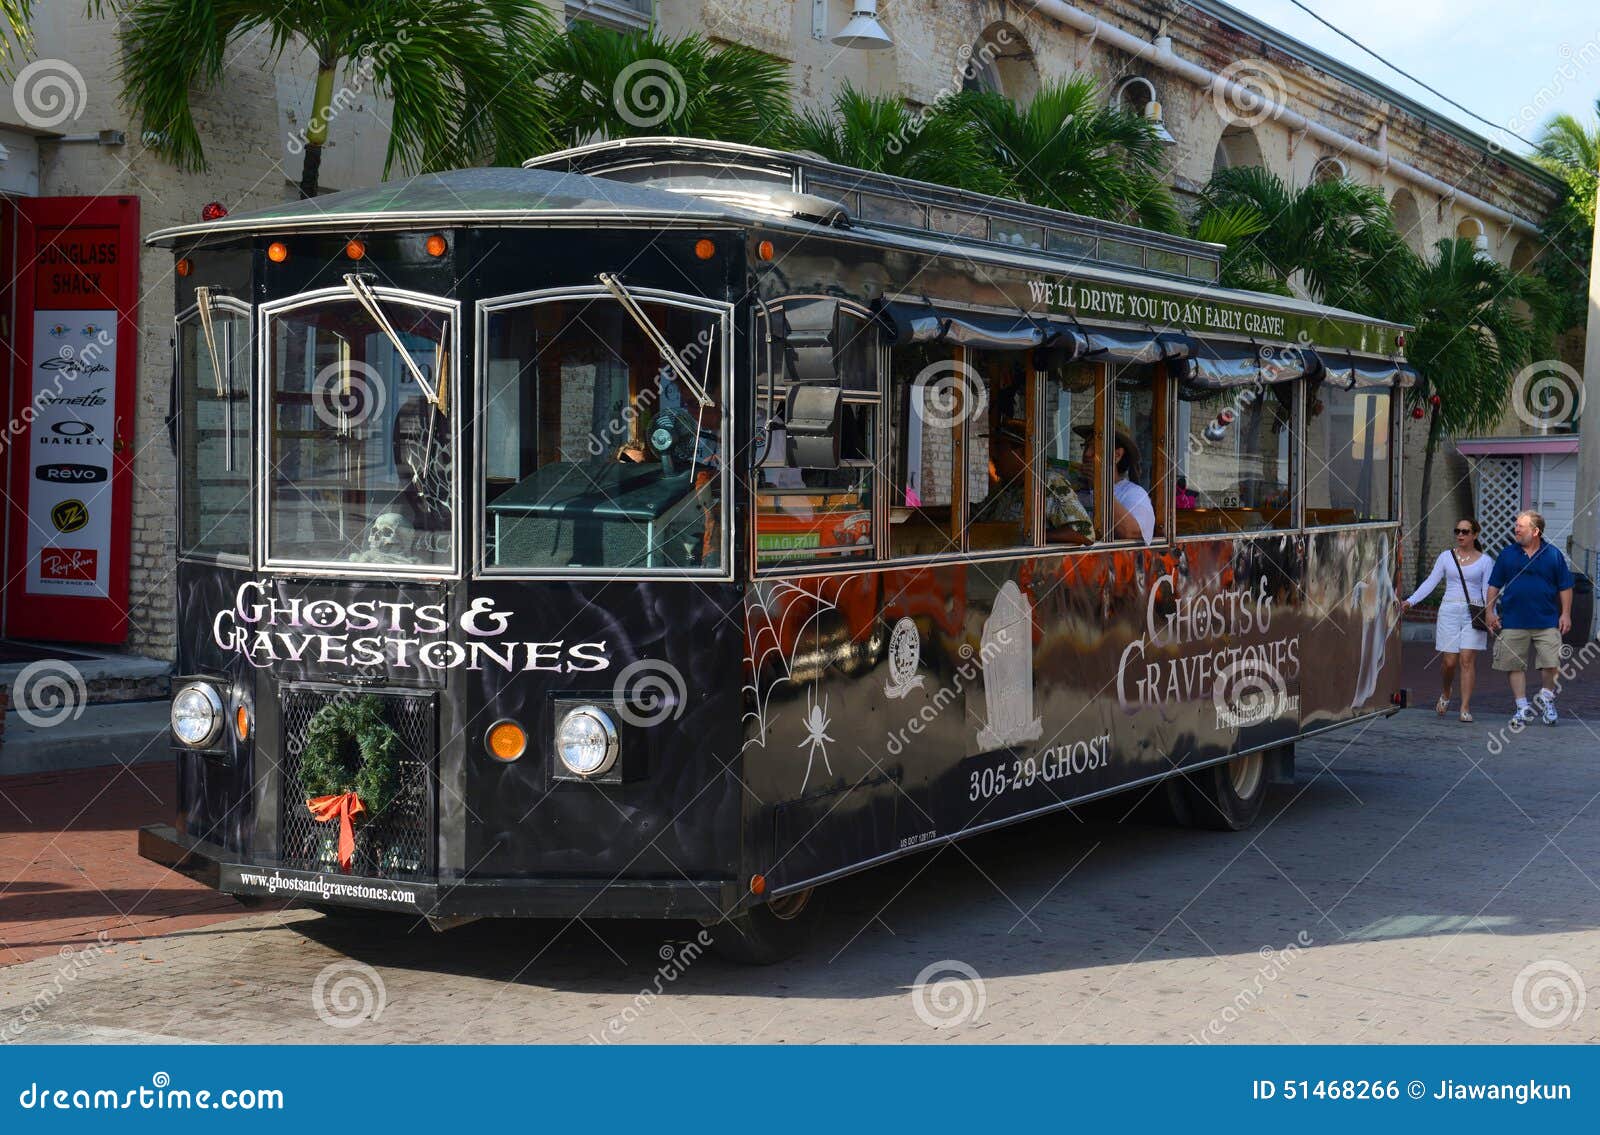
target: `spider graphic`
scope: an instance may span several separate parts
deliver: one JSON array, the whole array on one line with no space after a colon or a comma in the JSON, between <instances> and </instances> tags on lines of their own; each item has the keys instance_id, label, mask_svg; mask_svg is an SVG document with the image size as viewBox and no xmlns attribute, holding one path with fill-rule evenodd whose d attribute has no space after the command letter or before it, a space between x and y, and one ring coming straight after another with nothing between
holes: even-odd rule
<instances>
[{"instance_id":1,"label":"spider graphic","mask_svg":"<svg viewBox=\"0 0 1600 1135\"><path fill-rule=\"evenodd\" d=\"M827 753L826 743L834 740L826 732L831 723L827 710L826 694L820 705L816 703L809 689L807 696L808 709L805 721L806 736L796 746L797 748L809 746L806 772L801 791L803 792L808 783L814 759L819 748L826 768L831 777L832 772Z\"/></svg>"}]
</instances>

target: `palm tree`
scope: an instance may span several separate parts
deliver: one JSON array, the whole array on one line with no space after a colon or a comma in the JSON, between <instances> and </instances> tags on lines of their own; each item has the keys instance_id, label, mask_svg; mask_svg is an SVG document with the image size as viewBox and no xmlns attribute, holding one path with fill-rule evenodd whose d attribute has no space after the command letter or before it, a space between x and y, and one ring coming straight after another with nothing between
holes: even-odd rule
<instances>
[{"instance_id":1,"label":"palm tree","mask_svg":"<svg viewBox=\"0 0 1600 1135\"><path fill-rule=\"evenodd\" d=\"M384 173L400 166L424 171L493 162L515 164L549 144L537 63L556 33L549 12L539 0L218 0L91 0L91 11L110 12L124 20L121 74L127 100L160 153L186 170L204 170L207 162L190 103L191 92L220 85L229 48L253 36L265 36L273 64L288 51L309 47L317 56L317 71L309 122L304 134L300 192L303 198L316 195L322 151L343 100L370 86L393 101L393 118Z\"/></svg>"},{"instance_id":2,"label":"palm tree","mask_svg":"<svg viewBox=\"0 0 1600 1135\"><path fill-rule=\"evenodd\" d=\"M9 75L11 70L11 48L14 41L20 52L25 54L31 46L31 18L32 0L0 0L0 72Z\"/></svg>"},{"instance_id":3,"label":"palm tree","mask_svg":"<svg viewBox=\"0 0 1600 1135\"><path fill-rule=\"evenodd\" d=\"M975 121L952 112L949 99L939 101L926 111L915 111L902 100L891 96L870 96L847 84L833 99L831 114L810 108L799 115L788 134L786 145L840 164L958 188L998 194L1006 191L1006 180L993 162Z\"/></svg>"},{"instance_id":4,"label":"palm tree","mask_svg":"<svg viewBox=\"0 0 1600 1135\"><path fill-rule=\"evenodd\" d=\"M1425 576L1429 500L1434 459L1442 438L1478 431L1495 424L1505 408L1515 375L1549 346L1551 297L1539 279L1511 271L1477 251L1470 239L1448 238L1437 242L1432 259L1426 261L1407 250L1395 253L1388 267L1400 281L1407 307L1384 314L1415 325L1407 340L1407 357L1421 377L1408 396L1413 405L1431 409L1421 476L1422 511L1417 528L1417 583Z\"/></svg>"},{"instance_id":5,"label":"palm tree","mask_svg":"<svg viewBox=\"0 0 1600 1135\"><path fill-rule=\"evenodd\" d=\"M951 113L969 116L981 130L993 163L1003 172L1011 193L1032 203L1100 218L1135 223L1159 231L1178 232L1183 223L1166 183L1166 155L1155 126L1138 113L1101 101L1099 83L1088 75L1045 84L1025 107L995 92L969 91L951 97Z\"/></svg>"},{"instance_id":6,"label":"palm tree","mask_svg":"<svg viewBox=\"0 0 1600 1135\"><path fill-rule=\"evenodd\" d=\"M1582 326L1587 314L1589 272L1596 215L1597 191L1600 187L1600 120L1584 121L1565 112L1552 117L1542 126L1535 158L1564 179L1568 193L1542 225L1541 243L1545 250L1538 262L1538 271L1560 303L1558 318L1562 327ZM1596 116L1600 119L1600 99L1595 100Z\"/></svg>"},{"instance_id":7,"label":"palm tree","mask_svg":"<svg viewBox=\"0 0 1600 1135\"><path fill-rule=\"evenodd\" d=\"M615 137L678 135L750 144L780 145L792 119L792 89L786 63L740 44L715 45L699 34L665 40L655 31L628 33L581 21L573 24L539 60L549 95L550 130L556 147Z\"/></svg>"},{"instance_id":8,"label":"palm tree","mask_svg":"<svg viewBox=\"0 0 1600 1135\"><path fill-rule=\"evenodd\" d=\"M1276 174L1260 166L1241 166L1218 171L1203 190L1196 232L1229 219L1253 218L1257 230L1231 242L1223 257L1223 283L1288 294L1297 289L1309 298L1332 305L1375 312L1386 262L1403 247L1382 189L1345 180L1315 182L1293 190Z\"/></svg>"}]
</instances>

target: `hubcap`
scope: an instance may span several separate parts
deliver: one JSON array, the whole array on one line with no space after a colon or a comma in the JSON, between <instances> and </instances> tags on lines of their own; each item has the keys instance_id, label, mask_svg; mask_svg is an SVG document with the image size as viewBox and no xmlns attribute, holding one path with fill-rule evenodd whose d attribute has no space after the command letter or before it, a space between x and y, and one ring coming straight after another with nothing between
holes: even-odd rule
<instances>
[{"instance_id":1,"label":"hubcap","mask_svg":"<svg viewBox=\"0 0 1600 1135\"><path fill-rule=\"evenodd\" d=\"M1237 796L1242 799L1250 799L1259 787L1263 771L1264 762L1262 754L1256 753L1234 759L1228 766L1228 771L1232 788Z\"/></svg>"},{"instance_id":2,"label":"hubcap","mask_svg":"<svg viewBox=\"0 0 1600 1135\"><path fill-rule=\"evenodd\" d=\"M813 889L809 888L803 891L772 900L768 905L769 910L774 917L782 921L792 920L800 915L808 905L812 895Z\"/></svg>"}]
</instances>

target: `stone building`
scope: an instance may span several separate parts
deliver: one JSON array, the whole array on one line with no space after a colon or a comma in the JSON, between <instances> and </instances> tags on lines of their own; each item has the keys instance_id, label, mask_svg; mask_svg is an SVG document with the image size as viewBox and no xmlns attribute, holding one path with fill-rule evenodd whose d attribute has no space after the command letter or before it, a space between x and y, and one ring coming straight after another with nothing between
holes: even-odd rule
<instances>
[{"instance_id":1,"label":"stone building","mask_svg":"<svg viewBox=\"0 0 1600 1135\"><path fill-rule=\"evenodd\" d=\"M1191 198L1218 167L1260 162L1296 184L1341 175L1382 188L1413 247L1422 250L1446 235L1469 235L1485 254L1520 270L1540 255L1538 225L1560 194L1560 184L1543 170L1366 76L1214 0L883 0L878 14L894 45L883 51L842 50L829 41L850 15L850 0L568 0L568 14L630 27L654 18L667 34L693 32L754 47L789 62L800 99L823 102L845 83L927 104L949 90L976 83L1024 100L1045 80L1087 70L1100 78L1108 95L1159 120L1170 139L1172 182L1181 199ZM69 113L22 114L23 95L0 103L0 193L19 198L136 197L142 233L195 219L213 199L235 212L292 198L301 167L293 135L304 123L313 63L304 54L271 64L264 40L240 43L226 62L224 83L195 97L195 110L210 166L204 174L183 173L148 151L118 94L115 25L86 17L82 4L46 3L36 17L34 60L64 62ZM127 647L163 657L172 651L174 476L165 423L171 370L172 260L165 251L138 251L139 332L131 426L121 427L132 450L133 481ZM341 75L351 92L333 126L320 180L327 189L345 188L379 179L387 136L384 102ZM1474 506L1466 461L1451 450L1435 475L1435 547L1456 514ZM1422 423L1407 424L1408 525L1425 507L1418 497ZM1562 354L1581 361L1581 345L1568 342ZM1501 434L1524 432L1510 415Z\"/></svg>"}]
</instances>

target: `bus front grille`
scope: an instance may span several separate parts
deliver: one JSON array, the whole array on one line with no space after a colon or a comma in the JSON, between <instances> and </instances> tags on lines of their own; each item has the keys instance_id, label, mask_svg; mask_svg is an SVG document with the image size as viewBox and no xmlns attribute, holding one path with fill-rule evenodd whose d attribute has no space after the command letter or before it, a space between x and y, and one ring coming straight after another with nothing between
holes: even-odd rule
<instances>
[{"instance_id":1,"label":"bus front grille","mask_svg":"<svg viewBox=\"0 0 1600 1135\"><path fill-rule=\"evenodd\" d=\"M280 717L283 745L280 833L282 862L287 868L338 873L339 820L317 823L309 812L300 778L301 760L310 723L319 710L334 702L373 697L382 705L384 721L396 732L399 787L392 802L379 814L365 814L355 820L355 851L349 874L374 878L431 878L435 872L436 703L434 694L378 692L289 684L280 691Z\"/></svg>"}]
</instances>

